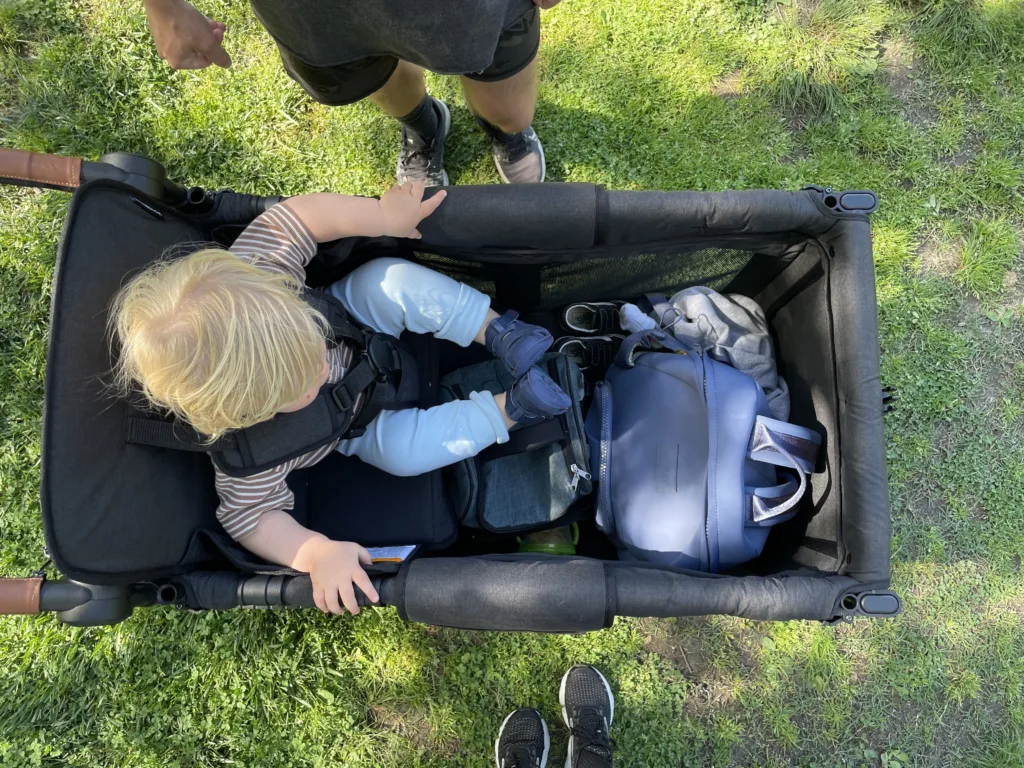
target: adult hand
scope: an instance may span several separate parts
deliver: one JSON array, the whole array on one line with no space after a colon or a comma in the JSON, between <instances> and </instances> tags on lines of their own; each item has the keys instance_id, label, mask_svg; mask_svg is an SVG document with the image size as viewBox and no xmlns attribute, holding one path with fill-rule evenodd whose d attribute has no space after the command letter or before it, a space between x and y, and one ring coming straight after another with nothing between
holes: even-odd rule
<instances>
[{"instance_id":1,"label":"adult hand","mask_svg":"<svg viewBox=\"0 0 1024 768\"><path fill-rule=\"evenodd\" d=\"M145 9L158 54L174 69L202 69L214 64L225 68L231 66L231 59L222 45L226 28L225 23L213 21L184 0L145 0Z\"/></svg>"},{"instance_id":2,"label":"adult hand","mask_svg":"<svg viewBox=\"0 0 1024 768\"><path fill-rule=\"evenodd\" d=\"M558 4L561 0L533 0L534 4L540 8L546 10L551 8Z\"/></svg>"},{"instance_id":3,"label":"adult hand","mask_svg":"<svg viewBox=\"0 0 1024 768\"><path fill-rule=\"evenodd\" d=\"M342 614L346 609L355 616L360 612L353 586L357 585L371 601L377 602L379 597L362 565L369 565L372 561L369 552L358 544L323 539L314 543L310 571L314 601L317 607L325 613Z\"/></svg>"},{"instance_id":4,"label":"adult hand","mask_svg":"<svg viewBox=\"0 0 1024 768\"><path fill-rule=\"evenodd\" d=\"M439 206L448 193L444 190L440 190L429 199L423 202L424 187L423 183L406 183L391 188L381 197L379 204L385 219L386 234L395 237L418 239L423 237L416 227L420 221L433 213Z\"/></svg>"}]
</instances>

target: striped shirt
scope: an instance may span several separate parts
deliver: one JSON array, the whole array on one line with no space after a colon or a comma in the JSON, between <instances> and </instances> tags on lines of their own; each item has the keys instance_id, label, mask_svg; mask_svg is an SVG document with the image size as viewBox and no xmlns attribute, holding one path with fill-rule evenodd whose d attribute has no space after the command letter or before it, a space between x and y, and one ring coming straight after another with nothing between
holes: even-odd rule
<instances>
[{"instance_id":1,"label":"striped shirt","mask_svg":"<svg viewBox=\"0 0 1024 768\"><path fill-rule=\"evenodd\" d=\"M244 478L230 477L215 467L215 482L220 501L217 513L218 520L233 539L241 541L255 530L260 516L267 512L292 509L294 505L294 495L285 482L288 474L294 470L313 466L331 453L338 446L337 441L266 471ZM305 283L305 267L316 254L316 244L305 225L286 205L276 205L253 221L241 234L230 249L232 253L264 269L293 277L301 283ZM341 379L352 362L353 349L344 343L327 351L329 369L328 382L335 383Z\"/></svg>"}]
</instances>

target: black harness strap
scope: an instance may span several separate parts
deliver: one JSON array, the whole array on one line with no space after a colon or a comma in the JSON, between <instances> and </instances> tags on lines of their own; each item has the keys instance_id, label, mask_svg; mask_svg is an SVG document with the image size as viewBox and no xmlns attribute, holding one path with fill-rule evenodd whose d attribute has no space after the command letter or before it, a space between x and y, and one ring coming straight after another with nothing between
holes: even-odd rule
<instances>
[{"instance_id":1,"label":"black harness strap","mask_svg":"<svg viewBox=\"0 0 1024 768\"><path fill-rule=\"evenodd\" d=\"M237 443L233 436L227 435L212 443L188 424L181 422L160 420L129 415L126 419L125 442L129 444L138 444L173 449L207 453L218 450L237 449Z\"/></svg>"},{"instance_id":2,"label":"black harness strap","mask_svg":"<svg viewBox=\"0 0 1024 768\"><path fill-rule=\"evenodd\" d=\"M350 409L354 406L359 395L376 381L378 373L375 367L369 359L364 358L345 375L331 391L334 399L339 408L346 410Z\"/></svg>"},{"instance_id":3,"label":"black harness strap","mask_svg":"<svg viewBox=\"0 0 1024 768\"><path fill-rule=\"evenodd\" d=\"M492 445L478 454L479 461L490 461L507 456L533 451L551 444L568 440L562 416L535 425L523 427L509 432L509 440L504 443Z\"/></svg>"}]
</instances>

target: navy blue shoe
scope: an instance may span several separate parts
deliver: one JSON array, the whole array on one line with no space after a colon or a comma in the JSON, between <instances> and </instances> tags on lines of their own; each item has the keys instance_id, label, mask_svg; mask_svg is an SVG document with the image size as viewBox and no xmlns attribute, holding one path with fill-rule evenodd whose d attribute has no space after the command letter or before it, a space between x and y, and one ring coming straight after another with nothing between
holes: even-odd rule
<instances>
[{"instance_id":1,"label":"navy blue shoe","mask_svg":"<svg viewBox=\"0 0 1024 768\"><path fill-rule=\"evenodd\" d=\"M571 405L571 400L554 380L539 368L533 367L521 378L515 382L507 394L505 404L505 411L509 418L517 423L549 419L565 413Z\"/></svg>"},{"instance_id":2,"label":"navy blue shoe","mask_svg":"<svg viewBox=\"0 0 1024 768\"><path fill-rule=\"evenodd\" d=\"M518 320L518 313L511 310L490 322L485 333L486 347L494 357L501 361L516 380L536 364L553 343L553 336L544 328Z\"/></svg>"}]
</instances>

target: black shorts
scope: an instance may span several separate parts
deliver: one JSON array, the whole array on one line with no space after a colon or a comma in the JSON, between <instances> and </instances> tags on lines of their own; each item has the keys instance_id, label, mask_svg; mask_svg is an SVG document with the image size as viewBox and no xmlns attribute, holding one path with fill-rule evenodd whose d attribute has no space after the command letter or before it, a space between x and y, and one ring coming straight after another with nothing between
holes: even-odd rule
<instances>
[{"instance_id":1,"label":"black shorts","mask_svg":"<svg viewBox=\"0 0 1024 768\"><path fill-rule=\"evenodd\" d=\"M302 61L284 48L279 46L286 72L316 101L331 106L346 105L360 101L378 90L387 82L397 67L399 59L392 56L373 56L329 67L318 67ZM471 79L486 82L500 81L516 75L528 66L537 55L540 41L540 10L535 7L501 33L492 63L482 71L464 74Z\"/></svg>"}]
</instances>

